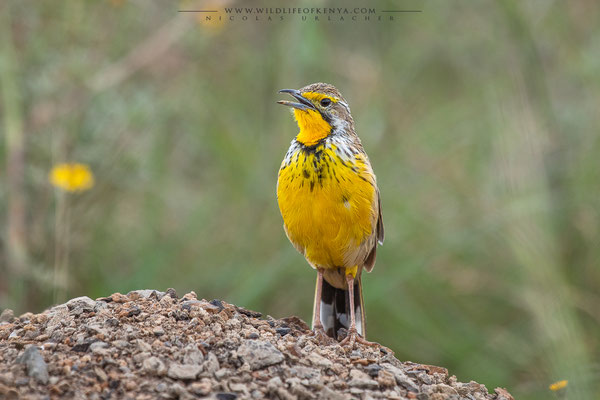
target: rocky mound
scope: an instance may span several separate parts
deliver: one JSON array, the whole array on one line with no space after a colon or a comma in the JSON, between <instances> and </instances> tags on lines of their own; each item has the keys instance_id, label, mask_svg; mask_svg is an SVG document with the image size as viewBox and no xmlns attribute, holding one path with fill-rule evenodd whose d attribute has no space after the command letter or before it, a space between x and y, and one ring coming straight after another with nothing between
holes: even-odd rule
<instances>
[{"instance_id":1,"label":"rocky mound","mask_svg":"<svg viewBox=\"0 0 600 400\"><path fill-rule=\"evenodd\" d=\"M198 300L193 291L180 298L170 288L166 293L150 290L141 290L93 300L87 297L79 297L35 315L28 313L16 318L6 309L0 317L0 398L15 399L81 398L104 399L208 398L221 400L254 398L295 399L429 399L512 400L511 395L499 387L491 395L484 386L475 382L461 383L444 368L399 361L388 350L358 345L350 352L336 344L321 346L316 343L307 325L297 317L276 319L217 300Z\"/></svg>"}]
</instances>

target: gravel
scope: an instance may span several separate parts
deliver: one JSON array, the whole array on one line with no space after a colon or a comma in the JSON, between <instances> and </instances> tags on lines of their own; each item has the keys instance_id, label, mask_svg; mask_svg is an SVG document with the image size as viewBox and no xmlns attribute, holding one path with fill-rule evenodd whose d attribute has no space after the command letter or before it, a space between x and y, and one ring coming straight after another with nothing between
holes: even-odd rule
<instances>
[{"instance_id":1,"label":"gravel","mask_svg":"<svg viewBox=\"0 0 600 400\"><path fill-rule=\"evenodd\" d=\"M350 351L336 344L318 345L305 322L296 317L277 319L218 300L198 299L194 291L179 298L172 288L165 292L142 290L100 298L79 297L38 314L27 313L16 318L9 309L0 313L0 398L63 399L263 399L343 399L494 400L514 400L506 390L498 388L492 393L476 382L462 383L441 367L399 361L387 349L368 347L358 344Z\"/></svg>"}]
</instances>

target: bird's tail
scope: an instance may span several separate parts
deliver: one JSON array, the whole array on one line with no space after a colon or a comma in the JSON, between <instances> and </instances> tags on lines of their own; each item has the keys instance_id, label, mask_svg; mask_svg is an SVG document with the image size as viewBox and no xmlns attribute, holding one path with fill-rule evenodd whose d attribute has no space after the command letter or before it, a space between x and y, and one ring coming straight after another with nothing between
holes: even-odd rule
<instances>
[{"instance_id":1,"label":"bird's tail","mask_svg":"<svg viewBox=\"0 0 600 400\"><path fill-rule=\"evenodd\" d=\"M336 288L323 279L321 295L321 299L315 298L315 302L320 300L320 316L321 322L327 335L336 339L341 328L349 329L350 323L350 306L349 291ZM365 338L366 336L365 317L362 290L361 276L357 276L354 282L354 302L356 326L358 334Z\"/></svg>"}]
</instances>

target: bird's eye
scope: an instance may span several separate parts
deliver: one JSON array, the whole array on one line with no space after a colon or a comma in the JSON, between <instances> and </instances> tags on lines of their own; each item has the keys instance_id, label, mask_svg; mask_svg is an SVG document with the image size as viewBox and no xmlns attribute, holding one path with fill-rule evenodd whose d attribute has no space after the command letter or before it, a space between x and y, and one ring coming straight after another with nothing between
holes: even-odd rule
<instances>
[{"instance_id":1,"label":"bird's eye","mask_svg":"<svg viewBox=\"0 0 600 400\"><path fill-rule=\"evenodd\" d=\"M320 102L321 106L326 107L330 105L331 104L331 100L328 98L323 98Z\"/></svg>"}]
</instances>

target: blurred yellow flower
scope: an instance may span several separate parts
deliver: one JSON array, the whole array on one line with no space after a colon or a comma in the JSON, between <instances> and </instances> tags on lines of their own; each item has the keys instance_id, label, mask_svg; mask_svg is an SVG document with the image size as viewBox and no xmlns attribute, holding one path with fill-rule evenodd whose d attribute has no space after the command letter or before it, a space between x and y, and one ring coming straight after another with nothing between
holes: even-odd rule
<instances>
[{"instance_id":1,"label":"blurred yellow flower","mask_svg":"<svg viewBox=\"0 0 600 400\"><path fill-rule=\"evenodd\" d=\"M562 380L555 382L550 385L549 384L549 389L553 391L558 391L564 388L568 385L568 380Z\"/></svg>"},{"instance_id":2,"label":"blurred yellow flower","mask_svg":"<svg viewBox=\"0 0 600 400\"><path fill-rule=\"evenodd\" d=\"M74 163L66 163L55 165L51 171L49 177L50 181L54 186L70 192L84 191L90 189L94 184L94 177L88 166L84 164Z\"/></svg>"}]
</instances>

